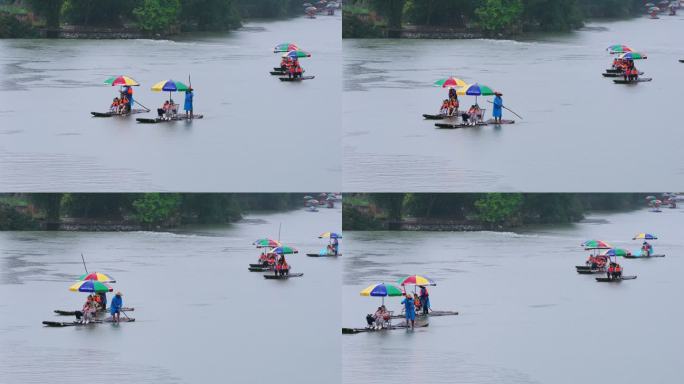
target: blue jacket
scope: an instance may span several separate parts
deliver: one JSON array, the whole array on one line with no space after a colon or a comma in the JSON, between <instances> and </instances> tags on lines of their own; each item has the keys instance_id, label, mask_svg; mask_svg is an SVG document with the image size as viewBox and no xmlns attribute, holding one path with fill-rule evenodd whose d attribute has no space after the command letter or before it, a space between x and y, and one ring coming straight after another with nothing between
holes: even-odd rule
<instances>
[{"instance_id":1,"label":"blue jacket","mask_svg":"<svg viewBox=\"0 0 684 384\"><path fill-rule=\"evenodd\" d=\"M121 296L115 295L112 299L110 307L110 313L112 314L116 313L121 309L123 305L123 301Z\"/></svg>"},{"instance_id":2,"label":"blue jacket","mask_svg":"<svg viewBox=\"0 0 684 384\"><path fill-rule=\"evenodd\" d=\"M189 91L185 93L185 95L184 110L189 111L193 110L193 98L194 94L191 92Z\"/></svg>"},{"instance_id":3,"label":"blue jacket","mask_svg":"<svg viewBox=\"0 0 684 384\"><path fill-rule=\"evenodd\" d=\"M496 117L502 117L502 112L503 102L501 97L497 95L494 99L493 104L494 105L493 110L493 116Z\"/></svg>"}]
</instances>

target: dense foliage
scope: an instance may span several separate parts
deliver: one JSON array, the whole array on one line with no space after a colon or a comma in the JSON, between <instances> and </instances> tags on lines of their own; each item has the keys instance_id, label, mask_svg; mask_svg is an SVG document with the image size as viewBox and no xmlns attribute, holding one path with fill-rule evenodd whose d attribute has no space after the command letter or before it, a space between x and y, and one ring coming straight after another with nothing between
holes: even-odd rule
<instances>
[{"instance_id":1,"label":"dense foliage","mask_svg":"<svg viewBox=\"0 0 684 384\"><path fill-rule=\"evenodd\" d=\"M479 224L488 227L514 227L523 225L547 223L571 223L582 219L587 211L594 210L622 210L636 208L644 203L643 194L577 194L499 193L433 193L407 194L399 193L392 193L345 196L343 215L344 229L377 229L380 225L380 221L395 221L408 217L428 219L439 219L460 221Z\"/></svg>"},{"instance_id":2,"label":"dense foliage","mask_svg":"<svg viewBox=\"0 0 684 384\"><path fill-rule=\"evenodd\" d=\"M84 219L122 221L139 224L146 227L171 227L195 223L210 224L229 223L240 219L245 212L265 210L285 210L301 206L303 196L296 194L235 194L213 193L209 194L175 193L147 193L143 194L109 193L40 193L36 194L8 194L0 195L0 204L4 208L0 221L0 228L16 228L23 215L17 215L19 202L22 208L30 207L33 214L29 216L29 221L42 220L55 224L61 219L67 217Z\"/></svg>"},{"instance_id":3,"label":"dense foliage","mask_svg":"<svg viewBox=\"0 0 684 384\"><path fill-rule=\"evenodd\" d=\"M510 34L528 31L564 31L579 27L590 17L625 17L643 11L644 1L640 0L470 0L407 0L403 1L386 0L351 0L344 5L359 15L359 9L365 9L378 15L390 29L399 28L404 21L415 25L463 28L476 28L491 34ZM343 34L346 37L367 37L361 34L364 29L359 26L361 19L355 17L355 23L350 23L350 30L345 22ZM352 14L346 15L345 20L354 18Z\"/></svg>"},{"instance_id":4,"label":"dense foliage","mask_svg":"<svg viewBox=\"0 0 684 384\"><path fill-rule=\"evenodd\" d=\"M240 26L244 18L273 18L289 16L303 12L302 2L297 0L96 0L1 0L0 5L10 9L27 9L40 18L45 26L54 29L65 23L82 26L103 27L112 27L133 26L152 34L168 34L183 30L194 30L211 31L232 29ZM5 13L0 14L3 21L7 18L7 22L0 23L0 37L17 35L19 30L24 37L30 34L17 28L21 27Z\"/></svg>"}]
</instances>

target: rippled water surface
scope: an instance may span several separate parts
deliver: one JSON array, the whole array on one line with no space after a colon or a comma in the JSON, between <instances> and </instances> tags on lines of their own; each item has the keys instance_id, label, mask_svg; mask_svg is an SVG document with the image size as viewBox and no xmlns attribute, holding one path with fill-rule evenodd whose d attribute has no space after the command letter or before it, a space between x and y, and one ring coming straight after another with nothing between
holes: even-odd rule
<instances>
[{"instance_id":1,"label":"rippled water surface","mask_svg":"<svg viewBox=\"0 0 684 384\"><path fill-rule=\"evenodd\" d=\"M679 298L684 286L679 276L684 267L680 256L684 250L681 234L684 221L684 209L667 210L659 214L642 211L591 215L586 222L574 225L541 227L514 233L477 232L465 233L409 232L347 232L342 289L343 327L364 327L366 313L373 313L381 299L360 296L358 292L373 282L394 281L402 276L419 273L433 278L438 284L430 290L432 307L436 310L458 310L459 316L431 318L429 327L412 331L398 330L377 334L343 335L343 383L425 382L430 383L589 383L605 382L636 383L676 382L679 377L681 320L684 314ZM621 261L627 275L636 274L638 279L617 284L597 283L591 275L577 275L574 266L583 263L586 255L578 244L591 238L603 239L616 246L637 250L641 242L629 240L640 231L649 231L661 236L654 244L655 250L666 254L666 258ZM387 298L387 305L398 312L401 308L399 298Z\"/></svg>"},{"instance_id":2,"label":"rippled water surface","mask_svg":"<svg viewBox=\"0 0 684 384\"><path fill-rule=\"evenodd\" d=\"M340 231L340 208L311 213L303 210L283 213L250 215L242 222L228 226L195 228L172 233L140 232L122 233L28 232L0 232L0 357L0 383L70 383L88 381L125 381L139 383L198 383L219 382L264 383L295 377L302 383L336 382L340 378L339 338L340 302L340 261L333 258L317 259L295 254L289 258L293 271L304 272L303 277L286 281L267 281L260 274L246 271L248 264L256 261L257 252L250 244L257 238L266 236L277 238L278 228L282 223L281 239L305 252L317 252L326 243L316 238L322 231ZM68 287L83 270L80 258L82 252L90 269L109 273L118 280L114 287L124 292L124 305L135 307L135 323L61 328L43 328L41 320L68 321L68 317L53 315L53 309L79 309L86 295L68 291Z\"/></svg>"},{"instance_id":3,"label":"rippled water surface","mask_svg":"<svg viewBox=\"0 0 684 384\"><path fill-rule=\"evenodd\" d=\"M344 59L344 186L347 191L388 191L388 185L395 191L581 191L591 190L614 191L683 188L684 163L680 148L684 135L676 113L680 108L680 85L684 80L684 65L677 60L684 58L684 48L677 37L684 33L684 15L653 20L645 18L625 21L593 23L583 30L574 33L533 37L523 41L471 40L347 40L343 41ZM434 81L452 75L469 82L479 82L503 91L505 104L522 116L522 121L504 110L504 118L517 119L516 125L449 130L436 130L432 121L423 121L422 113L436 114L447 91L431 86ZM610 65L612 58L604 49L612 44L627 44L648 54L649 59L638 65L654 82L630 86L618 85L600 75ZM460 97L461 105L473 103L474 97ZM489 109L492 105L479 98L480 105ZM587 177L598 173L606 178Z\"/></svg>"},{"instance_id":4,"label":"rippled water surface","mask_svg":"<svg viewBox=\"0 0 684 384\"><path fill-rule=\"evenodd\" d=\"M322 16L314 20L303 18L270 22L251 22L239 31L220 34L186 36L172 40L0 40L0 188L5 191L62 191L66 190L95 191L109 190L126 191L170 190L177 191L270 191L339 190L341 173L340 149L341 17ZM195 93L195 111L205 115L204 120L140 126L133 118L91 118L90 111L106 111L117 90L102 84L105 79L118 74L128 74L143 85L136 89L135 99L155 111L169 95L150 92L151 84L170 78L186 82L190 73ZM280 62L278 55L272 53L273 46L283 41L296 41L314 57L302 61L307 73L317 78L298 84L282 83L267 73ZM182 104L183 93L172 96Z\"/></svg>"}]
</instances>

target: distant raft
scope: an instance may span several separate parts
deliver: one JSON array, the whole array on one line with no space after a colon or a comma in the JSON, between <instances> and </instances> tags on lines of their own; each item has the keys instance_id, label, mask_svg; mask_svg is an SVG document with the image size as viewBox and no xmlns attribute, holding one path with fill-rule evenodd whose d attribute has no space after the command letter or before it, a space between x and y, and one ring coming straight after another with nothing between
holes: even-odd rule
<instances>
[{"instance_id":1,"label":"distant raft","mask_svg":"<svg viewBox=\"0 0 684 384\"><path fill-rule=\"evenodd\" d=\"M304 76L302 77L293 78L287 77L280 77L279 80L285 82L296 82L301 81L314 79L316 77L314 76Z\"/></svg>"},{"instance_id":2,"label":"distant raft","mask_svg":"<svg viewBox=\"0 0 684 384\"><path fill-rule=\"evenodd\" d=\"M173 117L167 118L136 118L137 122L145 124L153 124L170 122L177 121L191 121L197 119L202 119L204 115L196 114L191 118L185 115L178 115Z\"/></svg>"},{"instance_id":3,"label":"distant raft","mask_svg":"<svg viewBox=\"0 0 684 384\"><path fill-rule=\"evenodd\" d=\"M614 79L613 82L617 84L634 84L644 82L648 82L652 81L652 78L639 78L637 79L632 80L618 79Z\"/></svg>"}]
</instances>

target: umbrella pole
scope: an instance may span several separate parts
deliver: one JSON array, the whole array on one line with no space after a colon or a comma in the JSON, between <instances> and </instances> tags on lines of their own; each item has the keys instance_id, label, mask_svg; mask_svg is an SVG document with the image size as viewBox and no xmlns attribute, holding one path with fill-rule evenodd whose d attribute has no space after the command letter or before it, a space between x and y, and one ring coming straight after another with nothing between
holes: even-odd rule
<instances>
[{"instance_id":1,"label":"umbrella pole","mask_svg":"<svg viewBox=\"0 0 684 384\"><path fill-rule=\"evenodd\" d=\"M88 272L84 258L83 254L81 252L82 261L87 275L88 273Z\"/></svg>"}]
</instances>

